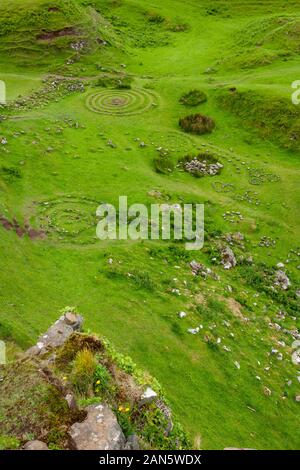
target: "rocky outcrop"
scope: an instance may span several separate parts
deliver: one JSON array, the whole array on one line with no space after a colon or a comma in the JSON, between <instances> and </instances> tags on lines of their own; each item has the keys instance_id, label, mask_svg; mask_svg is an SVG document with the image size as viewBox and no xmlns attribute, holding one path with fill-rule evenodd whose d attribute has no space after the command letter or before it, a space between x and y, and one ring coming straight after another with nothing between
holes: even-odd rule
<instances>
[{"instance_id":1,"label":"rocky outcrop","mask_svg":"<svg viewBox=\"0 0 300 470\"><path fill-rule=\"evenodd\" d=\"M92 405L87 408L87 418L81 423L76 423L72 425L69 432L70 436L70 447L76 450L120 450L124 449L126 443L124 435L119 425L115 416L109 407L103 403L98 405Z\"/></svg>"},{"instance_id":2,"label":"rocky outcrop","mask_svg":"<svg viewBox=\"0 0 300 470\"><path fill-rule=\"evenodd\" d=\"M286 290L288 289L290 285L290 281L288 277L284 271L280 270L278 270L277 272L276 270L275 277L274 286L281 288L282 290Z\"/></svg>"},{"instance_id":3,"label":"rocky outcrop","mask_svg":"<svg viewBox=\"0 0 300 470\"><path fill-rule=\"evenodd\" d=\"M224 268L228 270L236 266L237 263L236 260L234 253L231 248L230 248L227 246L221 249L221 263L224 267Z\"/></svg>"},{"instance_id":4,"label":"rocky outcrop","mask_svg":"<svg viewBox=\"0 0 300 470\"><path fill-rule=\"evenodd\" d=\"M33 356L43 354L56 348L62 346L73 333L80 330L82 326L83 320L81 316L74 313L70 311L61 316L47 331L47 332L40 337L36 345L32 347L27 351L26 356Z\"/></svg>"}]
</instances>

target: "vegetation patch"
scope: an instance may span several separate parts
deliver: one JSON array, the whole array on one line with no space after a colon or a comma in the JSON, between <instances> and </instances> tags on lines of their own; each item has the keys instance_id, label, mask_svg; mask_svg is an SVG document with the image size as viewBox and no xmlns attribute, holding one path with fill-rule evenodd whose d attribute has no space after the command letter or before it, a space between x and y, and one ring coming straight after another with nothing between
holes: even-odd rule
<instances>
[{"instance_id":1,"label":"vegetation patch","mask_svg":"<svg viewBox=\"0 0 300 470\"><path fill-rule=\"evenodd\" d=\"M188 106L196 106L202 103L207 101L207 96L204 92L200 90L194 89L182 95L179 101L182 104Z\"/></svg>"},{"instance_id":2,"label":"vegetation patch","mask_svg":"<svg viewBox=\"0 0 300 470\"><path fill-rule=\"evenodd\" d=\"M223 92L219 94L218 101L222 107L230 111L243 120L243 122L250 130L254 129L263 139L267 139L278 143L284 148L295 151L300 149L300 110L287 99L274 96L270 94L261 94L255 91L249 90L250 91Z\"/></svg>"},{"instance_id":3,"label":"vegetation patch","mask_svg":"<svg viewBox=\"0 0 300 470\"><path fill-rule=\"evenodd\" d=\"M133 79L132 77L125 75L111 76L113 75L104 75L104 76L98 79L96 85L102 87L106 88L127 89L131 89L131 86Z\"/></svg>"},{"instance_id":4,"label":"vegetation patch","mask_svg":"<svg viewBox=\"0 0 300 470\"><path fill-rule=\"evenodd\" d=\"M207 133L211 133L215 127L215 123L213 119L204 115L198 114L193 114L180 119L179 122L180 127L186 132L194 134L201 135Z\"/></svg>"}]
</instances>

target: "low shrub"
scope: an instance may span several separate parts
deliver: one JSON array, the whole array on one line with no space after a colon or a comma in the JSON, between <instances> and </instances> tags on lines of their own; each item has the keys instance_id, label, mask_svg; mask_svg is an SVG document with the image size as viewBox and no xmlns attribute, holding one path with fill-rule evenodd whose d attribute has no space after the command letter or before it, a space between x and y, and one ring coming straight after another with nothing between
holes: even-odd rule
<instances>
[{"instance_id":1,"label":"low shrub","mask_svg":"<svg viewBox=\"0 0 300 470\"><path fill-rule=\"evenodd\" d=\"M203 115L199 114L190 115L180 119L179 122L179 126L186 132L195 134L199 135L207 133L211 133L215 126L215 121L211 118Z\"/></svg>"},{"instance_id":2,"label":"low shrub","mask_svg":"<svg viewBox=\"0 0 300 470\"><path fill-rule=\"evenodd\" d=\"M196 106L206 101L207 101L207 95L203 92L200 90L194 89L182 95L179 101L182 104L188 106Z\"/></svg>"}]
</instances>

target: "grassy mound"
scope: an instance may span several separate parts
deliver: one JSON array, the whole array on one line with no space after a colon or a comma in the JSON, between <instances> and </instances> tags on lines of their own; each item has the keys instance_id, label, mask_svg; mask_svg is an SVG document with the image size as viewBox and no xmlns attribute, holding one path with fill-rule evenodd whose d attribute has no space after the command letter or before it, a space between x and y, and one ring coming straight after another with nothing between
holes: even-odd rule
<instances>
[{"instance_id":1,"label":"grassy mound","mask_svg":"<svg viewBox=\"0 0 300 470\"><path fill-rule=\"evenodd\" d=\"M264 139L276 142L284 148L295 151L300 149L300 110L287 99L268 94L261 94L255 91L239 91L231 92L226 91L221 93L218 98L219 104L243 120L244 125L246 124L249 129L253 129Z\"/></svg>"},{"instance_id":2,"label":"grassy mound","mask_svg":"<svg viewBox=\"0 0 300 470\"><path fill-rule=\"evenodd\" d=\"M180 103L185 105L188 106L196 106L206 101L207 101L207 97L205 93L200 90L194 89L189 92L182 95L179 101Z\"/></svg>"},{"instance_id":3,"label":"grassy mound","mask_svg":"<svg viewBox=\"0 0 300 470\"><path fill-rule=\"evenodd\" d=\"M281 59L287 60L298 55L300 50L300 22L299 18L291 16L277 16L269 18L264 18L250 22L233 37L234 43L230 55L221 61L230 69L237 67L244 68L251 68L270 64L276 60Z\"/></svg>"}]
</instances>

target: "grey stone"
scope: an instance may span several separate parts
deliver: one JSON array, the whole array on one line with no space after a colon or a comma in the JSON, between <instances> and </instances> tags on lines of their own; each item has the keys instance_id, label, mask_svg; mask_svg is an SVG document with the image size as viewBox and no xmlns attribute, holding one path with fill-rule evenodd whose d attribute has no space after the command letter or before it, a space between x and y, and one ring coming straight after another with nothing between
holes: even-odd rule
<instances>
[{"instance_id":1,"label":"grey stone","mask_svg":"<svg viewBox=\"0 0 300 470\"><path fill-rule=\"evenodd\" d=\"M77 409L77 405L76 400L73 394L70 393L65 396L65 400L67 401L69 409L71 410L75 410Z\"/></svg>"},{"instance_id":2,"label":"grey stone","mask_svg":"<svg viewBox=\"0 0 300 470\"><path fill-rule=\"evenodd\" d=\"M117 421L116 417L108 406L104 404L97 405L92 405L87 408L87 417L83 422L73 424L70 429L69 433L70 437L70 447L76 450L120 450L124 449L125 443L125 438L121 429Z\"/></svg>"},{"instance_id":3,"label":"grey stone","mask_svg":"<svg viewBox=\"0 0 300 470\"><path fill-rule=\"evenodd\" d=\"M277 270L279 271L276 271L275 276L274 286L281 288L283 290L287 290L291 284L289 279L285 272L281 270Z\"/></svg>"},{"instance_id":4,"label":"grey stone","mask_svg":"<svg viewBox=\"0 0 300 470\"><path fill-rule=\"evenodd\" d=\"M127 440L124 447L124 450L140 450L139 442L138 439L137 435L133 434L134 435L130 435Z\"/></svg>"},{"instance_id":5,"label":"grey stone","mask_svg":"<svg viewBox=\"0 0 300 470\"><path fill-rule=\"evenodd\" d=\"M221 263L224 267L224 268L228 270L236 266L237 263L236 260L235 256L232 250L228 246L224 248L222 248L221 252L221 256L222 258Z\"/></svg>"},{"instance_id":6,"label":"grey stone","mask_svg":"<svg viewBox=\"0 0 300 470\"><path fill-rule=\"evenodd\" d=\"M29 349L26 353L27 356L39 355L56 348L64 344L74 331L80 330L83 322L82 316L69 312L68 312L62 316L49 328L45 334L40 337L36 345Z\"/></svg>"},{"instance_id":7,"label":"grey stone","mask_svg":"<svg viewBox=\"0 0 300 470\"><path fill-rule=\"evenodd\" d=\"M47 445L43 442L38 440L32 440L34 441L29 441L25 444L23 448L24 450L35 451L45 450L49 450Z\"/></svg>"},{"instance_id":8,"label":"grey stone","mask_svg":"<svg viewBox=\"0 0 300 470\"><path fill-rule=\"evenodd\" d=\"M151 403L156 400L157 396L157 394L151 387L147 387L145 391L142 395L140 399L139 406L143 406L145 404Z\"/></svg>"}]
</instances>

